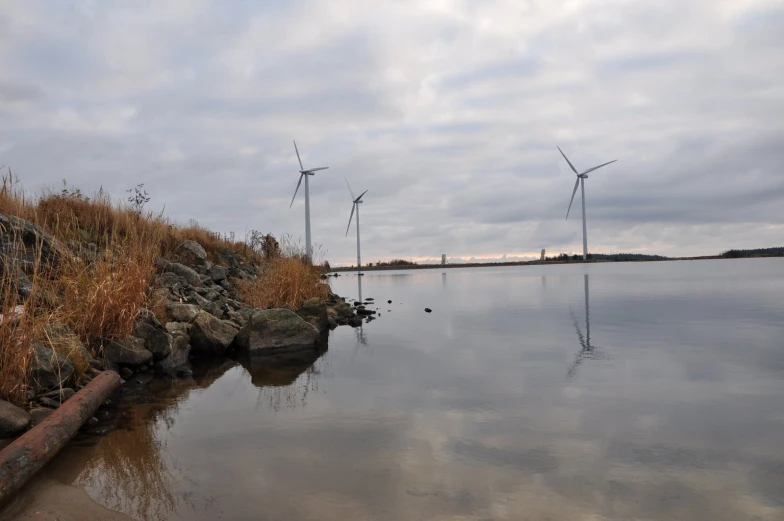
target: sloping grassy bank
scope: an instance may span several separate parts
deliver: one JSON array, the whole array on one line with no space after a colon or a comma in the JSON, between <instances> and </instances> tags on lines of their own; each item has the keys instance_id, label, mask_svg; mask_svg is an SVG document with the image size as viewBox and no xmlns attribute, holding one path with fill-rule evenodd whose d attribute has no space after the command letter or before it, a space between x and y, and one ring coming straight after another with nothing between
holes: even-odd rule
<instances>
[{"instance_id":1,"label":"sloping grassy bank","mask_svg":"<svg viewBox=\"0 0 784 521\"><path fill-rule=\"evenodd\" d=\"M168 263L186 263L192 252L182 246L192 240L202 247L209 262L217 264L231 262L255 267L256 276L233 279L231 273L226 277L236 285L236 298L244 300L253 308L289 307L294 310L311 297L325 298L330 292L320 277L320 268L309 265L297 248L278 242L275 237L254 232L241 240L214 233L196 224L178 225L161 214L144 210L147 194L137 188L128 201L114 201L103 190L87 196L77 189L48 190L35 194L26 193L10 171L2 177L0 188L0 307L0 399L23 406L30 400L31 366L34 345L44 345L69 361L74 370L73 381L91 369L86 361L102 356L104 347L116 339L127 337L134 330L140 310L147 307L164 323L168 310L153 281Z\"/></svg>"}]
</instances>

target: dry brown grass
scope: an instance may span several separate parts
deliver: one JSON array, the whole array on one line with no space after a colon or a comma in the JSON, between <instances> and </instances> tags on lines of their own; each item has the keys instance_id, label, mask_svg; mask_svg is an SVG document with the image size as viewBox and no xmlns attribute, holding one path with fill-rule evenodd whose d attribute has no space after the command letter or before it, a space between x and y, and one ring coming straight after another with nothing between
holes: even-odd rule
<instances>
[{"instance_id":1,"label":"dry brown grass","mask_svg":"<svg viewBox=\"0 0 784 521\"><path fill-rule=\"evenodd\" d=\"M70 340L46 335L42 325L55 321L70 326L81 341L97 354L104 340L129 335L140 308L151 303L158 312L166 313L150 293L150 283L155 273L155 259L159 256L175 260L183 242L191 238L201 244L213 261L220 260L218 253L227 248L245 261L257 260L259 256L242 242L210 232L194 222L187 226L173 225L160 214L138 211L127 204L114 202L106 192L100 191L87 197L76 190L64 188L60 191L49 190L37 196L28 196L10 170L0 179L0 213L19 217L37 224L72 251L55 266L50 266L42 273L28 274L33 283L33 296L26 304L23 316L15 320L5 320L0 326L0 397L19 403L23 402L25 386L29 379L30 347L34 341L47 342L60 353L72 358L78 372L83 368L76 350L68 348ZM12 310L17 303L14 276L8 269L2 274L2 310Z\"/></svg>"},{"instance_id":2,"label":"dry brown grass","mask_svg":"<svg viewBox=\"0 0 784 521\"><path fill-rule=\"evenodd\" d=\"M245 281L238 283L238 291L240 299L253 307L264 309L283 307L294 309L299 308L305 300L313 297L326 298L330 295L330 286L321 280L321 272L318 267L312 266L298 257L283 257L274 260L263 266L261 275L254 281Z\"/></svg>"},{"instance_id":3,"label":"dry brown grass","mask_svg":"<svg viewBox=\"0 0 784 521\"><path fill-rule=\"evenodd\" d=\"M10 285L5 274L2 278L3 286L3 304L4 314L3 319L0 323L0 399L4 399L18 405L24 404L26 397L26 386L29 378L30 358L30 346L35 336L36 325L32 315L24 312L19 317L15 316L14 310L18 303L15 291L9 291Z\"/></svg>"}]
</instances>

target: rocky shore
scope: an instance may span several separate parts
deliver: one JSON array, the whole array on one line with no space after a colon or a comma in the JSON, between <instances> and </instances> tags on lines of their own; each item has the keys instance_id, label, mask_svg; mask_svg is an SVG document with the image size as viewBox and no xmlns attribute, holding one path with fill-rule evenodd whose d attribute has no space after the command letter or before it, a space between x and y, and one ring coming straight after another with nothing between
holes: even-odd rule
<instances>
[{"instance_id":1,"label":"rocky shore","mask_svg":"<svg viewBox=\"0 0 784 521\"><path fill-rule=\"evenodd\" d=\"M163 377L182 378L192 375L191 361L208 360L220 365L226 358L241 358L272 363L294 357L310 358L312 354L323 352L329 330L341 325L360 326L362 321L355 308L331 292L327 299L310 298L296 308L256 309L239 300L237 288L239 281L254 281L265 267L262 263L247 263L227 247L219 251L217 262L211 262L204 248L196 241L186 240L176 249L176 262L158 257L149 302L155 302L154 309L143 308L136 314L132 335L107 340L100 346L86 346L66 324L54 322L45 324L47 335L56 339L61 348L55 349L44 343L33 343L29 362L30 382L27 386L27 407L22 407L0 400L0 438L16 437L35 425L72 396L103 370L115 370L126 380L142 373ZM11 248L14 236L29 244L43 245L45 251L65 255L68 250L36 225L20 219L2 215L3 241L0 245L4 270L17 269L14 279L22 301L30 295L30 282L21 266L30 261L19 256L26 248ZM21 320L24 307L17 306L13 309L4 309L0 321ZM81 248L80 255L91 255L92 248ZM56 257L47 253L42 262Z\"/></svg>"}]
</instances>

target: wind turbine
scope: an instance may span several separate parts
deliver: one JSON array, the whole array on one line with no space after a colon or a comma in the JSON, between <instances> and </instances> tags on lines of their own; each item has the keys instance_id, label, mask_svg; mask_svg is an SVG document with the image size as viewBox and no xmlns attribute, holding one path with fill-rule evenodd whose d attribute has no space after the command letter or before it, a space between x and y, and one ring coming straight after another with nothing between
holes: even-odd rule
<instances>
[{"instance_id":1,"label":"wind turbine","mask_svg":"<svg viewBox=\"0 0 784 521\"><path fill-rule=\"evenodd\" d=\"M290 209L292 206L303 178L305 178L305 208L306 242L306 254L309 261L312 261L311 230L310 217L309 190L309 186L308 177L314 175L314 172L327 169L330 167L319 167L306 170L304 168L297 148L296 141L294 141L295 150L300 166L300 177L293 197L290 205Z\"/></svg>"},{"instance_id":2,"label":"wind turbine","mask_svg":"<svg viewBox=\"0 0 784 521\"><path fill-rule=\"evenodd\" d=\"M344 178L351 195L352 203L352 208L350 217L347 228L346 235L347 236L355 209L357 216L356 226L357 230L357 270L359 271L361 267L360 242L360 234L359 211L359 206L363 201L361 200L368 190L366 190L358 197L355 196L346 178Z\"/></svg>"},{"instance_id":3,"label":"wind turbine","mask_svg":"<svg viewBox=\"0 0 784 521\"><path fill-rule=\"evenodd\" d=\"M587 261L587 227L586 222L585 199L584 180L588 178L587 174L593 171L617 161L615 160L590 168L581 173L579 173L565 155L562 150L558 147L559 151L577 177L572 196L566 216L567 221L572 203L578 187L580 184L582 195L582 211L583 233L583 259Z\"/></svg>"}]
</instances>

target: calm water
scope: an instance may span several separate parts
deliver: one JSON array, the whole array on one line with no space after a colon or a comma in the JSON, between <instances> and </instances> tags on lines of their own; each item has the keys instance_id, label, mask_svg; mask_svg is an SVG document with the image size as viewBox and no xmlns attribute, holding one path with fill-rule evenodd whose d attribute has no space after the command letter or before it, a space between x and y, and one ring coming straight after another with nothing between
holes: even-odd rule
<instances>
[{"instance_id":1,"label":"calm water","mask_svg":"<svg viewBox=\"0 0 784 521\"><path fill-rule=\"evenodd\" d=\"M125 411L124 426L96 443L72 445L49 472L59 479L84 486L95 500L140 519L237 520L674 520L784 520L784 260L778 259L747 260L434 270L369 273L362 279L362 296L374 298L383 316L359 330L343 327L331 334L328 351L312 365L280 371L227 364L192 382L154 383L154 399ZM356 297L358 277L347 275L332 283L338 294Z\"/></svg>"}]
</instances>

